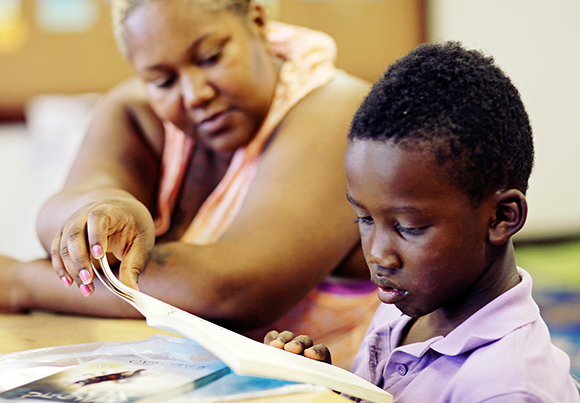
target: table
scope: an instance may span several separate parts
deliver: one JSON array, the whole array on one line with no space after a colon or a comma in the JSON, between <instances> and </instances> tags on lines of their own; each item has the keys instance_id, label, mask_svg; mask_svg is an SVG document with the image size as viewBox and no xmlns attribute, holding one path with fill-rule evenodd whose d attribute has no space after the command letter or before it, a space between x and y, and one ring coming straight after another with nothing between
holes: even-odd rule
<instances>
[{"instance_id":1,"label":"table","mask_svg":"<svg viewBox=\"0 0 580 403\"><path fill-rule=\"evenodd\" d=\"M38 312L27 314L0 314L0 354L32 349L84 343L110 341L122 342L146 339L157 334L175 335L175 334L150 327L143 320L135 319L117 319L99 318ZM345 403L350 401L330 391L324 391L247 400L245 402L258 403Z\"/></svg>"}]
</instances>

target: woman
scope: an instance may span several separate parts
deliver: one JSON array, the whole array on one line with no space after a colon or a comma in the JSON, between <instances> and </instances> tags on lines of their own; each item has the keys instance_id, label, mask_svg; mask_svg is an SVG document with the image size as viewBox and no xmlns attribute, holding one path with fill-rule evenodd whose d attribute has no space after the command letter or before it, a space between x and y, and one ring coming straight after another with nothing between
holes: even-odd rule
<instances>
[{"instance_id":1,"label":"woman","mask_svg":"<svg viewBox=\"0 0 580 403\"><path fill-rule=\"evenodd\" d=\"M112 294L98 289L89 259L105 255L120 262L119 278L128 284L171 304L262 340L264 327L299 328L332 346L334 336L348 351L358 345L366 328L365 315L372 316L377 305L362 254L352 211L344 198L345 184L342 164L349 120L368 89L369 84L335 69L333 41L321 33L273 22L267 23L263 8L248 0L119 0L112 4L117 39L139 77L112 90L98 107L63 190L46 203L38 218L38 234L44 248L51 253L52 265L65 287L76 283L81 291L63 293L48 276L48 261L14 264L4 274L13 285L5 310L41 308L74 313L116 317L135 317L138 313ZM311 326L317 321L319 332Z\"/></svg>"}]
</instances>

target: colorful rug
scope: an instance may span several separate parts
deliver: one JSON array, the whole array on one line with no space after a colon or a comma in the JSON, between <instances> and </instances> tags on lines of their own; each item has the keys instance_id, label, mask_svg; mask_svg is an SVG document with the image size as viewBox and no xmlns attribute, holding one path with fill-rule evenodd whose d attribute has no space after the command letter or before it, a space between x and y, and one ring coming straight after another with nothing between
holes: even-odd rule
<instances>
[{"instance_id":1,"label":"colorful rug","mask_svg":"<svg viewBox=\"0 0 580 403\"><path fill-rule=\"evenodd\" d=\"M553 343L564 351L570 356L571 362L571 372L580 378L580 291L574 290L555 290L551 291L545 290L534 292L534 298L540 307L541 313L549 328Z\"/></svg>"}]
</instances>

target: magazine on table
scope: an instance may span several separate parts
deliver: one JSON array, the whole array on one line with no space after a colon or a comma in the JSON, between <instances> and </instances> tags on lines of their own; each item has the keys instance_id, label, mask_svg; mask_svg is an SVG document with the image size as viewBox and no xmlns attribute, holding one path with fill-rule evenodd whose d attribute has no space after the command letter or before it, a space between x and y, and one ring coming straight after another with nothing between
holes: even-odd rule
<instances>
[{"instance_id":1,"label":"magazine on table","mask_svg":"<svg viewBox=\"0 0 580 403\"><path fill-rule=\"evenodd\" d=\"M7 402L19 399L38 401L113 403L160 401L168 403L195 402L210 403L326 390L318 386L268 378L236 375L214 355L191 339L166 335L157 335L149 339L130 342L102 342L35 349L0 355L0 401Z\"/></svg>"},{"instance_id":2,"label":"magazine on table","mask_svg":"<svg viewBox=\"0 0 580 403\"><path fill-rule=\"evenodd\" d=\"M63 370L54 374L15 388L0 394L0 398L6 400L17 400L21 399L66 402L121 403L166 401L175 396L179 396L208 384L228 374L231 370L226 366L216 361L208 365L204 363L186 363L163 360L144 360L137 357L121 357L101 358Z\"/></svg>"}]
</instances>

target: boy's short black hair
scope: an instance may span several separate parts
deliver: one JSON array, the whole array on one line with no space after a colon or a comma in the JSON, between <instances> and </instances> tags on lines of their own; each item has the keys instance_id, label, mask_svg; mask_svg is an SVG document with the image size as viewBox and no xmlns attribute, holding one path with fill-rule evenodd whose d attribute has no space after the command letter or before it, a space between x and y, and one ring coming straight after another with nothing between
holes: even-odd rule
<instances>
[{"instance_id":1,"label":"boy's short black hair","mask_svg":"<svg viewBox=\"0 0 580 403\"><path fill-rule=\"evenodd\" d=\"M517 89L499 67L495 65L493 58L487 57L478 51L465 49L459 42L448 42L441 44L423 44L392 64L370 91L354 116L348 135L350 141L356 139L382 141L392 141L399 146L433 153L452 181L465 191L475 206L487 195L501 189L516 188L525 194L534 159L532 132L528 116Z\"/></svg>"}]
</instances>

